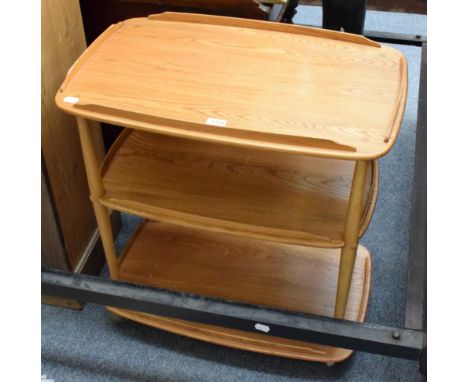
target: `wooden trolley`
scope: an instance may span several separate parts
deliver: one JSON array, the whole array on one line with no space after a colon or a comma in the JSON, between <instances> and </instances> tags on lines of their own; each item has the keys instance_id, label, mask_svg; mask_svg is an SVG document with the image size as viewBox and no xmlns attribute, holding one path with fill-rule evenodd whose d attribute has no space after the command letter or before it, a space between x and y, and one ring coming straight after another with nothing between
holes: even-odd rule
<instances>
[{"instance_id":1,"label":"wooden trolley","mask_svg":"<svg viewBox=\"0 0 468 382\"><path fill-rule=\"evenodd\" d=\"M111 26L80 57L69 72L55 99L58 106L66 112L76 115L91 194L111 278L235 301L359 321L365 318L370 287L371 255L359 242L370 221L378 193L378 168L376 159L388 152L397 138L404 110L407 90L407 65L402 53L356 35L297 26L231 18L178 13L167 13L129 20ZM339 362L349 357L352 351L273 337L261 330L255 334L108 307L115 314L162 329L219 344L287 357L324 362ZM146 218L121 256L117 257L109 219L109 208ZM125 127L102 164L97 160L87 120L101 121Z\"/></svg>"}]
</instances>

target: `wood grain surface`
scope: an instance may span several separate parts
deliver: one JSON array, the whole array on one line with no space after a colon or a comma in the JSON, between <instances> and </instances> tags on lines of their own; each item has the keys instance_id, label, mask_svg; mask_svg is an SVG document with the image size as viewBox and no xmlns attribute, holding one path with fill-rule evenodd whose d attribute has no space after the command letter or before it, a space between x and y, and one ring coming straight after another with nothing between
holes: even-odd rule
<instances>
[{"instance_id":1,"label":"wood grain surface","mask_svg":"<svg viewBox=\"0 0 468 382\"><path fill-rule=\"evenodd\" d=\"M336 249L322 249L265 242L181 227L158 222L145 222L130 243L120 260L119 278L125 281L235 301L333 317L340 252ZM333 348L221 328L126 311L112 308L116 313L146 324L192 337L233 347L296 358L329 362L342 360L350 355L352 351ZM363 321L365 315L370 285L370 254L363 246L359 247L345 319Z\"/></svg>"},{"instance_id":2,"label":"wood grain surface","mask_svg":"<svg viewBox=\"0 0 468 382\"><path fill-rule=\"evenodd\" d=\"M55 94L70 66L86 48L79 4L79 0L71 0L66 2L55 0L42 0L41 5L41 112L41 143L42 153L50 186L50 192L58 217L65 250L71 270L78 264L96 228L96 224L92 208L89 202L89 194L75 119L58 109L54 101ZM100 128L97 124L93 124L93 140L100 159L104 159L104 152Z\"/></svg>"},{"instance_id":3,"label":"wood grain surface","mask_svg":"<svg viewBox=\"0 0 468 382\"><path fill-rule=\"evenodd\" d=\"M355 35L304 27L224 17L175 13L165 13L147 18L130 19L113 27L94 43L76 64L77 70L72 70L56 97L57 104L69 113L133 128L200 139L329 157L349 159L372 159L384 155L392 146L398 133L405 105L407 86L407 64L401 52ZM75 105L64 102L66 96L79 97ZM210 117L220 121L226 126L211 126Z\"/></svg>"},{"instance_id":4,"label":"wood grain surface","mask_svg":"<svg viewBox=\"0 0 468 382\"><path fill-rule=\"evenodd\" d=\"M103 166L104 195L101 200L106 206L156 220L162 220L184 225L204 227L211 230L228 232L276 241L330 247L342 247L346 211L354 168L354 162L263 151L173 137L127 129L110 149ZM376 165L369 162L374 169L367 172L363 212L360 234L364 233L373 211L377 194L377 176Z\"/></svg>"},{"instance_id":5,"label":"wood grain surface","mask_svg":"<svg viewBox=\"0 0 468 382\"><path fill-rule=\"evenodd\" d=\"M53 205L53 200L51 197L50 190L44 174L44 168L41 168L41 266L69 271L70 267L64 247L63 241Z\"/></svg>"},{"instance_id":6,"label":"wood grain surface","mask_svg":"<svg viewBox=\"0 0 468 382\"><path fill-rule=\"evenodd\" d=\"M279 0L281 4L269 4L270 0L263 2L251 0L133 0L80 0L80 4L81 8L85 32L88 44L90 44L107 28L111 25L127 19L165 12L186 12L229 16L234 17L264 20L264 19L279 21L278 19L285 11L289 5L289 1Z\"/></svg>"}]
</instances>

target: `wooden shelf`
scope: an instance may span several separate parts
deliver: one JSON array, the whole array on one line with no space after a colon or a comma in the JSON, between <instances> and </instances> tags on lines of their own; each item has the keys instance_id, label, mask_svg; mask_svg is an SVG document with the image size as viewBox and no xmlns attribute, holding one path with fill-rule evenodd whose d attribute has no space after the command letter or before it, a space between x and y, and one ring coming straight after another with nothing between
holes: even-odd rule
<instances>
[{"instance_id":1,"label":"wooden shelf","mask_svg":"<svg viewBox=\"0 0 468 382\"><path fill-rule=\"evenodd\" d=\"M343 246L343 230L354 166L352 161L325 159L271 152L179 138L128 129L122 134L111 149L102 167L105 194L100 200L106 206L152 219L188 226L202 227L213 231L224 232L281 242L335 248ZM374 209L378 188L377 164L370 161L361 226L361 234L365 231Z\"/></svg>"},{"instance_id":2,"label":"wooden shelf","mask_svg":"<svg viewBox=\"0 0 468 382\"><path fill-rule=\"evenodd\" d=\"M156 222L144 222L119 260L119 280L229 300L333 317L340 252L336 249L322 249L274 243L236 237ZM274 355L321 362L339 362L350 356L352 351L273 337L262 334L255 334L161 317L114 308L109 308L114 313L148 325L213 343ZM345 319L362 322L365 316L369 294L371 265L369 251L364 247L359 245Z\"/></svg>"},{"instance_id":3,"label":"wooden shelf","mask_svg":"<svg viewBox=\"0 0 468 382\"><path fill-rule=\"evenodd\" d=\"M144 18L130 19L112 26L97 39L75 63L56 96L56 104L66 112L86 118L157 133L293 153L354 160L369 160L383 156L393 146L399 131L407 96L407 65L403 53L357 35L293 25L223 17L169 12Z\"/></svg>"}]
</instances>

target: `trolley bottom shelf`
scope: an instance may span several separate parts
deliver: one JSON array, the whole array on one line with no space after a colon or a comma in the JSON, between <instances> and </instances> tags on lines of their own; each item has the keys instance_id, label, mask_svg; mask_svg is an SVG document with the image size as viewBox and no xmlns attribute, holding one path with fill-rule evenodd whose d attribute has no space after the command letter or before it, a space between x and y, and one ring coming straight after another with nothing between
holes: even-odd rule
<instances>
[{"instance_id":1,"label":"trolley bottom shelf","mask_svg":"<svg viewBox=\"0 0 468 382\"><path fill-rule=\"evenodd\" d=\"M147 221L142 224L121 256L119 264L119 278L124 281L242 302L301 312L333 317L339 261L340 250L307 247L266 242L161 223ZM112 313L140 323L201 340L226 346L273 355L318 362L341 362L352 354L351 350L337 348L224 328L108 307ZM359 245L345 319L362 322L366 312L370 288L371 258L369 250Z\"/></svg>"}]
</instances>

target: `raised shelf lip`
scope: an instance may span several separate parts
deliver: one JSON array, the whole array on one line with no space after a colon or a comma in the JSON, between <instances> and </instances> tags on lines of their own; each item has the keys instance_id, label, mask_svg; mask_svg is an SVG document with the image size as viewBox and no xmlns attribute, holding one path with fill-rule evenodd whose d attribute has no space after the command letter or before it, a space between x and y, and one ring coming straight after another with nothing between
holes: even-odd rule
<instances>
[{"instance_id":1,"label":"raised shelf lip","mask_svg":"<svg viewBox=\"0 0 468 382\"><path fill-rule=\"evenodd\" d=\"M153 14L146 17L150 20L170 21L207 24L231 27L240 27L252 29L258 29L267 31L297 34L348 42L379 48L382 45L363 36L344 32L341 32L318 28L314 28L292 24L276 23L241 18L188 13L170 12L166 12L158 14Z\"/></svg>"},{"instance_id":2,"label":"raised shelf lip","mask_svg":"<svg viewBox=\"0 0 468 382\"><path fill-rule=\"evenodd\" d=\"M312 142L319 142L323 145L341 148L333 150L296 144L281 143L280 140L297 139L294 136L253 132L242 130L243 135L249 136L263 137L263 140L236 136L232 133L240 130L233 129L225 130L221 128L177 120L171 120L149 115L118 110L117 114L132 114L133 118L118 116L89 110L108 107L91 104L84 105L79 103L70 106L61 101L57 103L60 108L70 114L88 119L132 129L167 135L171 136L250 148L325 158L347 160L372 160L380 158L390 150L393 143L377 154L369 154L357 152L350 146L330 140L315 138L307 138L301 140ZM155 121L166 121L168 124L146 122L134 119L137 114L144 119L151 119ZM397 133L394 128L389 138L390 142L396 140ZM203 126L204 131L196 130L196 126Z\"/></svg>"},{"instance_id":3,"label":"raised shelf lip","mask_svg":"<svg viewBox=\"0 0 468 382\"><path fill-rule=\"evenodd\" d=\"M229 234L280 243L322 248L342 248L345 240L334 240L328 237L311 233L292 230L281 229L223 220L207 216L201 216L146 204L130 200L108 198L105 192L103 197L99 199L100 203L109 208L138 216L153 221L161 221L182 226ZM359 237L363 236L369 225L377 202L379 185L379 168L378 163L375 159L370 165L372 173L372 182L367 203L363 206L361 222L359 232ZM131 130L126 130L121 133L108 152L101 166L101 172L103 179L114 156L131 132Z\"/></svg>"},{"instance_id":4,"label":"raised shelf lip","mask_svg":"<svg viewBox=\"0 0 468 382\"><path fill-rule=\"evenodd\" d=\"M137 113L120 109L114 109L109 105L100 104L97 100L87 100L85 94L81 100L79 95L67 94L78 99L77 104L69 104L64 101L66 87L87 60L99 46L126 23L141 19L209 24L231 27L240 27L277 32L299 34L363 45L372 48L381 48L380 44L359 35L302 26L268 22L229 17L182 13L165 12L157 15L150 15L146 18L129 19L112 25L91 44L75 62L70 69L56 96L56 103L58 107L70 114L86 118L130 128L188 138L241 146L306 155L338 159L361 160L367 160L378 159L387 153L393 145L397 137L403 116L407 91L407 64L404 56L400 56L400 86L394 112L381 148L367 152L358 150L347 142L338 142L332 139L308 137L242 130L234 128L224 129L203 124L159 117L154 115ZM293 144L280 143L285 139L292 139L298 141ZM319 144L326 147L313 147Z\"/></svg>"},{"instance_id":5,"label":"raised shelf lip","mask_svg":"<svg viewBox=\"0 0 468 382\"><path fill-rule=\"evenodd\" d=\"M327 237L309 233L264 227L261 227L264 232L260 232L257 226L226 221L208 217L197 216L187 213L180 212L175 216L174 211L161 208L152 208L150 213L147 205L134 202L127 202L115 199L107 198L105 196L98 201L109 208L134 215L154 221L161 221L182 226L201 229L214 232L218 232L257 239L286 244L323 248L342 248L344 245L344 240L333 240ZM362 221L360 231L360 236L362 236L370 222L370 218L375 207L375 196L371 196L369 204L365 209L365 217ZM241 226L246 229L240 229Z\"/></svg>"},{"instance_id":6,"label":"raised shelf lip","mask_svg":"<svg viewBox=\"0 0 468 382\"><path fill-rule=\"evenodd\" d=\"M225 221L218 219L193 215L188 213L178 213L179 216L174 216L174 211L161 208L157 208L158 213L150 212L147 205L116 200L104 197L99 200L100 203L109 208L134 215L154 221L160 221L176 225L207 230L208 231L230 234L238 236L251 238L286 244L298 245L321 248L340 248L344 246L344 241L331 240L330 238L307 233L301 233L297 231L288 231L287 230L262 227L263 231L268 231L269 233L259 231L257 226L256 226ZM257 230L253 229L248 229L248 227L257 228ZM246 229L240 229L241 225ZM296 234L291 236L291 232Z\"/></svg>"}]
</instances>

